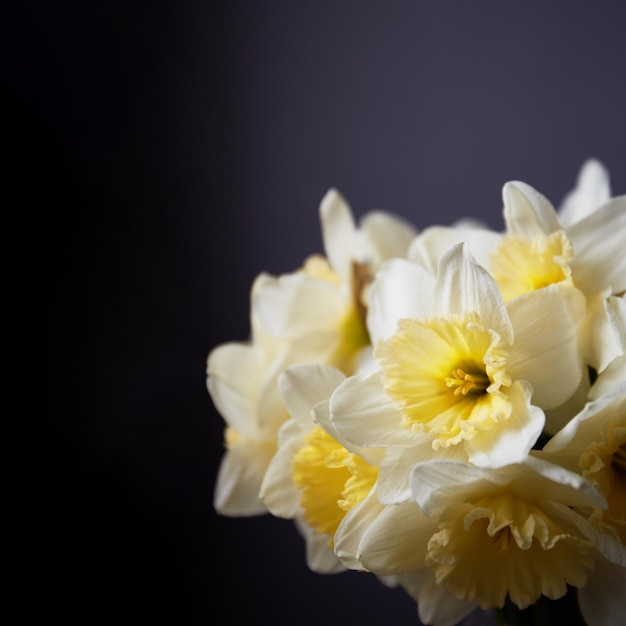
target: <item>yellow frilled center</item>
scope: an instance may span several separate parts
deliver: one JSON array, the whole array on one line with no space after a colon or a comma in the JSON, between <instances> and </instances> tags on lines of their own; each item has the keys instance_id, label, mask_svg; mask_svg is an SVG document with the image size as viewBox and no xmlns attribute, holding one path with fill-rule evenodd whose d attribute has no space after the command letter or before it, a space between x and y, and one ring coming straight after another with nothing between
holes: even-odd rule
<instances>
[{"instance_id":1,"label":"yellow frilled center","mask_svg":"<svg viewBox=\"0 0 626 626\"><path fill-rule=\"evenodd\" d=\"M346 306L343 316L337 321L335 345L332 354L329 358L328 364L335 367L348 375L354 374L356 366L356 359L360 351L371 343L365 320L366 319L365 292L371 280L371 275L364 264L353 263L351 282L346 300ZM334 272L325 258L317 255L313 255L307 259L304 265L304 272L309 276L316 279L327 281L339 287L341 283L338 275Z\"/></svg>"},{"instance_id":2,"label":"yellow frilled center","mask_svg":"<svg viewBox=\"0 0 626 626\"><path fill-rule=\"evenodd\" d=\"M364 499L371 490L377 478L378 468L368 464L359 456L351 453L321 428L317 426L305 436L303 446L295 456L292 463L292 478L294 483L301 491L301 505L304 510L304 518L308 525L321 534L330 535L332 544L332 537L347 511Z\"/></svg>"},{"instance_id":3,"label":"yellow frilled center","mask_svg":"<svg viewBox=\"0 0 626 626\"><path fill-rule=\"evenodd\" d=\"M399 321L396 333L388 339L378 342L374 354L383 371L382 383L387 393L395 402L402 416L402 424L406 429L429 431L437 436L433 445L435 449L455 444L473 437L478 430L487 430L509 417L512 408L504 391L512 382L506 371L507 351L499 345L499 335L483 326L478 314L470 313L464 316L423 320L403 319Z\"/></svg>"},{"instance_id":4,"label":"yellow frilled center","mask_svg":"<svg viewBox=\"0 0 626 626\"><path fill-rule=\"evenodd\" d=\"M607 509L594 511L590 520L604 530L611 533L620 539L622 543L626 545L626 414L615 414L607 422L602 430L597 433L597 441L590 444L580 458L579 463L584 475L606 498L608 505Z\"/></svg>"},{"instance_id":5,"label":"yellow frilled center","mask_svg":"<svg viewBox=\"0 0 626 626\"><path fill-rule=\"evenodd\" d=\"M503 298L507 302L518 296L546 286L564 281L571 281L571 271L568 264L573 255L572 246L564 231L557 231L548 235L539 236L532 240L527 240L510 237L505 237L492 257L490 267L492 275L501 291Z\"/></svg>"},{"instance_id":6,"label":"yellow frilled center","mask_svg":"<svg viewBox=\"0 0 626 626\"><path fill-rule=\"evenodd\" d=\"M554 600L566 594L567 585L578 587L586 583L588 569L593 567L591 542L570 534L551 519L534 503L504 493L485 497L472 504L460 503L451 506L441 515L440 530L428 542L426 562L433 571L437 582L447 587L457 598L477 603L483 608L503 607L507 596L520 608L524 608L535 602L542 594Z\"/></svg>"}]
</instances>

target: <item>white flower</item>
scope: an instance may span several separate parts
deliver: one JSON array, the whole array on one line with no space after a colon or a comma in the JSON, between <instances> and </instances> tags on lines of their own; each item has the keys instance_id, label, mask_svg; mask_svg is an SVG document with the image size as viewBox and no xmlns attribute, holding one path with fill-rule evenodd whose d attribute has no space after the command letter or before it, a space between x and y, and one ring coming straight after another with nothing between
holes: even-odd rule
<instances>
[{"instance_id":1,"label":"white flower","mask_svg":"<svg viewBox=\"0 0 626 626\"><path fill-rule=\"evenodd\" d=\"M324 246L326 256L310 256L300 270L277 277L267 277L264 287L255 294L255 304L263 324L273 336L295 340L308 338L316 341L321 352L319 361L336 367L349 374L354 372L362 349L370 345L369 338L365 324L368 285L379 266L386 259L405 256L409 245L416 233L415 229L401 218L381 211L376 211L366 214L358 227L346 202L336 190L330 190L324 197L320 206L320 215Z\"/></svg>"},{"instance_id":2,"label":"white flower","mask_svg":"<svg viewBox=\"0 0 626 626\"><path fill-rule=\"evenodd\" d=\"M379 456L374 450L359 450L342 440L332 425L328 416L327 401L333 391L346 378L341 372L329 366L315 365L301 365L288 368L280 377L279 386L290 417L281 428L278 439L278 450L267 470L261 489L261 496L271 513L279 517L296 520L307 544L307 563L314 572L331 573L345 569L333 551L335 531L348 511L365 499L373 489L378 473L377 461Z\"/></svg>"},{"instance_id":3,"label":"white flower","mask_svg":"<svg viewBox=\"0 0 626 626\"><path fill-rule=\"evenodd\" d=\"M526 295L505 306L493 278L470 257L466 244L456 244L442 257L436 278L417 265L393 259L382 267L371 290L368 322L378 368L369 373L348 378L330 398L332 421L341 435L357 446L412 448L428 439L434 450L462 444L473 463L495 467L523 460L543 429L544 414L536 405L548 408L561 404L577 389L583 372L577 350L577 328L571 312L576 309L577 292L556 286Z\"/></svg>"},{"instance_id":4,"label":"white flower","mask_svg":"<svg viewBox=\"0 0 626 626\"><path fill-rule=\"evenodd\" d=\"M303 341L295 343L271 337L262 327L253 307L251 307L251 339L245 342L231 342L220 345L211 350L207 360L207 388L215 407L226 423L225 438L226 451L221 460L214 493L214 506L219 513L230 516L247 516L267 513L266 508L259 496L261 481L277 446L276 439L279 428L288 417L277 387L278 376L287 366L316 359L317 347ZM261 289L266 277L260 275L253 283L252 294Z\"/></svg>"},{"instance_id":5,"label":"white flower","mask_svg":"<svg viewBox=\"0 0 626 626\"><path fill-rule=\"evenodd\" d=\"M411 483L415 500L423 513L439 527L428 540L425 561L437 583L445 587L461 600L478 603L483 608L502 607L507 596L521 609L533 604L542 594L554 600L566 594L566 585L582 588L594 563L592 545L587 536L585 520L572 511L572 507L601 507L604 502L599 493L583 478L558 466L530 458L526 462L494 470L446 461L431 461L416 465L412 472ZM428 597L420 597L419 601L429 601Z\"/></svg>"}]
</instances>

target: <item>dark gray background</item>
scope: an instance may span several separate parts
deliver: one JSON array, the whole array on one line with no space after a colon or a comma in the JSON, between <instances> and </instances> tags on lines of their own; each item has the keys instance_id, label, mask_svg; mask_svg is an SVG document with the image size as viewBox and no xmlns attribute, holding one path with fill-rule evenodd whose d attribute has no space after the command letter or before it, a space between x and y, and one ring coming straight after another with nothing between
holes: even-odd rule
<instances>
[{"instance_id":1,"label":"dark gray background","mask_svg":"<svg viewBox=\"0 0 626 626\"><path fill-rule=\"evenodd\" d=\"M395 210L421 227L472 215L501 228L501 186L515 178L535 186L557 204L573 185L580 165L588 157L600 158L611 171L614 193L625 193L626 43L624 13L620 2L278 2L182 2L21 3L3 8L6 61L2 89L5 111L5 268L9 313L6 387L17 401L7 417L9 449L18 453L8 475L15 531L7 537L16 554L12 588L24 617L61 617L65 623L272 624L418 624L411 599L354 573L331 578L307 571L302 544L291 523L273 518L223 519L212 508L213 485L222 449L222 423L205 390L204 369L207 352L219 343L248 337L248 290L257 272L291 272L310 254L321 250L317 205L331 185L343 192L358 216L371 209Z\"/></svg>"}]
</instances>

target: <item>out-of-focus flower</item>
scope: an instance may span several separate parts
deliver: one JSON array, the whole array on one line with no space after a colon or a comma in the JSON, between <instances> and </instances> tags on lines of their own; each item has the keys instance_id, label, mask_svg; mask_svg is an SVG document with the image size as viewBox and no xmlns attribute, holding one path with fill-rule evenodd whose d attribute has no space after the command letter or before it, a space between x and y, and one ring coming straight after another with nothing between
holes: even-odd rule
<instances>
[{"instance_id":1,"label":"out-of-focus flower","mask_svg":"<svg viewBox=\"0 0 626 626\"><path fill-rule=\"evenodd\" d=\"M331 365L350 375L354 372L363 349L371 345L365 323L368 287L380 264L388 258L404 257L417 230L403 219L383 211L374 211L365 215L357 227L347 202L334 188L325 195L320 206L320 212L325 256L313 255L307 258L301 270L275 277L268 277L263 287L255 294L255 304L263 324L273 336L297 341L314 338L321 351L319 362Z\"/></svg>"},{"instance_id":2,"label":"out-of-focus flower","mask_svg":"<svg viewBox=\"0 0 626 626\"><path fill-rule=\"evenodd\" d=\"M345 514L369 495L375 485L378 473L377 463L380 455L376 450L360 450L341 439L330 421L327 408L328 399L334 390L346 378L341 372L329 366L313 365L292 366L281 375L279 385L290 418L281 428L278 439L278 449L266 473L260 494L271 513L278 517L295 519L307 543L307 562L312 570L322 573L331 573L345 569L333 551L335 533Z\"/></svg>"}]
</instances>

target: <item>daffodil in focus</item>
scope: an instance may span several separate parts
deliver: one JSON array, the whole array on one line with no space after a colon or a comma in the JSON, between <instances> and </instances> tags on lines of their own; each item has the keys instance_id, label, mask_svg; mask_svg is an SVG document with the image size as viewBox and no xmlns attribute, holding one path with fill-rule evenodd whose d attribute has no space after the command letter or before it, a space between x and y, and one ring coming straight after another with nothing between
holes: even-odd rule
<instances>
[{"instance_id":1,"label":"daffodil in focus","mask_svg":"<svg viewBox=\"0 0 626 626\"><path fill-rule=\"evenodd\" d=\"M383 211L373 211L364 215L357 227L350 208L341 194L332 188L324 197L319 208L325 255L310 255L299 270L276 277L268 277L264 286L255 296L255 304L263 324L273 336L293 341L314 340L321 351L318 362L331 365L348 374L353 373L364 350L371 345L366 325L367 301L369 284L381 263L389 258L404 257L417 231L403 219Z\"/></svg>"},{"instance_id":2,"label":"daffodil in focus","mask_svg":"<svg viewBox=\"0 0 626 626\"><path fill-rule=\"evenodd\" d=\"M281 428L278 439L278 450L266 473L260 495L271 513L276 516L295 520L307 543L307 563L312 570L321 573L332 573L346 569L333 551L335 531L348 511L357 506L371 494L377 479L379 454L376 450L359 450L342 440L331 424L326 406L331 393L346 377L338 370L329 366L313 365L301 365L288 368L279 378L279 385L290 418Z\"/></svg>"},{"instance_id":3,"label":"daffodil in focus","mask_svg":"<svg viewBox=\"0 0 626 626\"><path fill-rule=\"evenodd\" d=\"M399 259L388 262L381 269L371 290L368 323L373 342L376 370L348 378L331 397L330 405L333 424L342 435L356 446L411 448L429 438L432 451L462 445L471 463L493 467L523 461L542 431L544 420L543 408L560 405L577 389L583 372L577 345L577 325L572 316L578 294L556 288L528 294L505 306L494 279L471 256L465 244L456 244L442 257L436 278L417 265Z\"/></svg>"}]
</instances>

